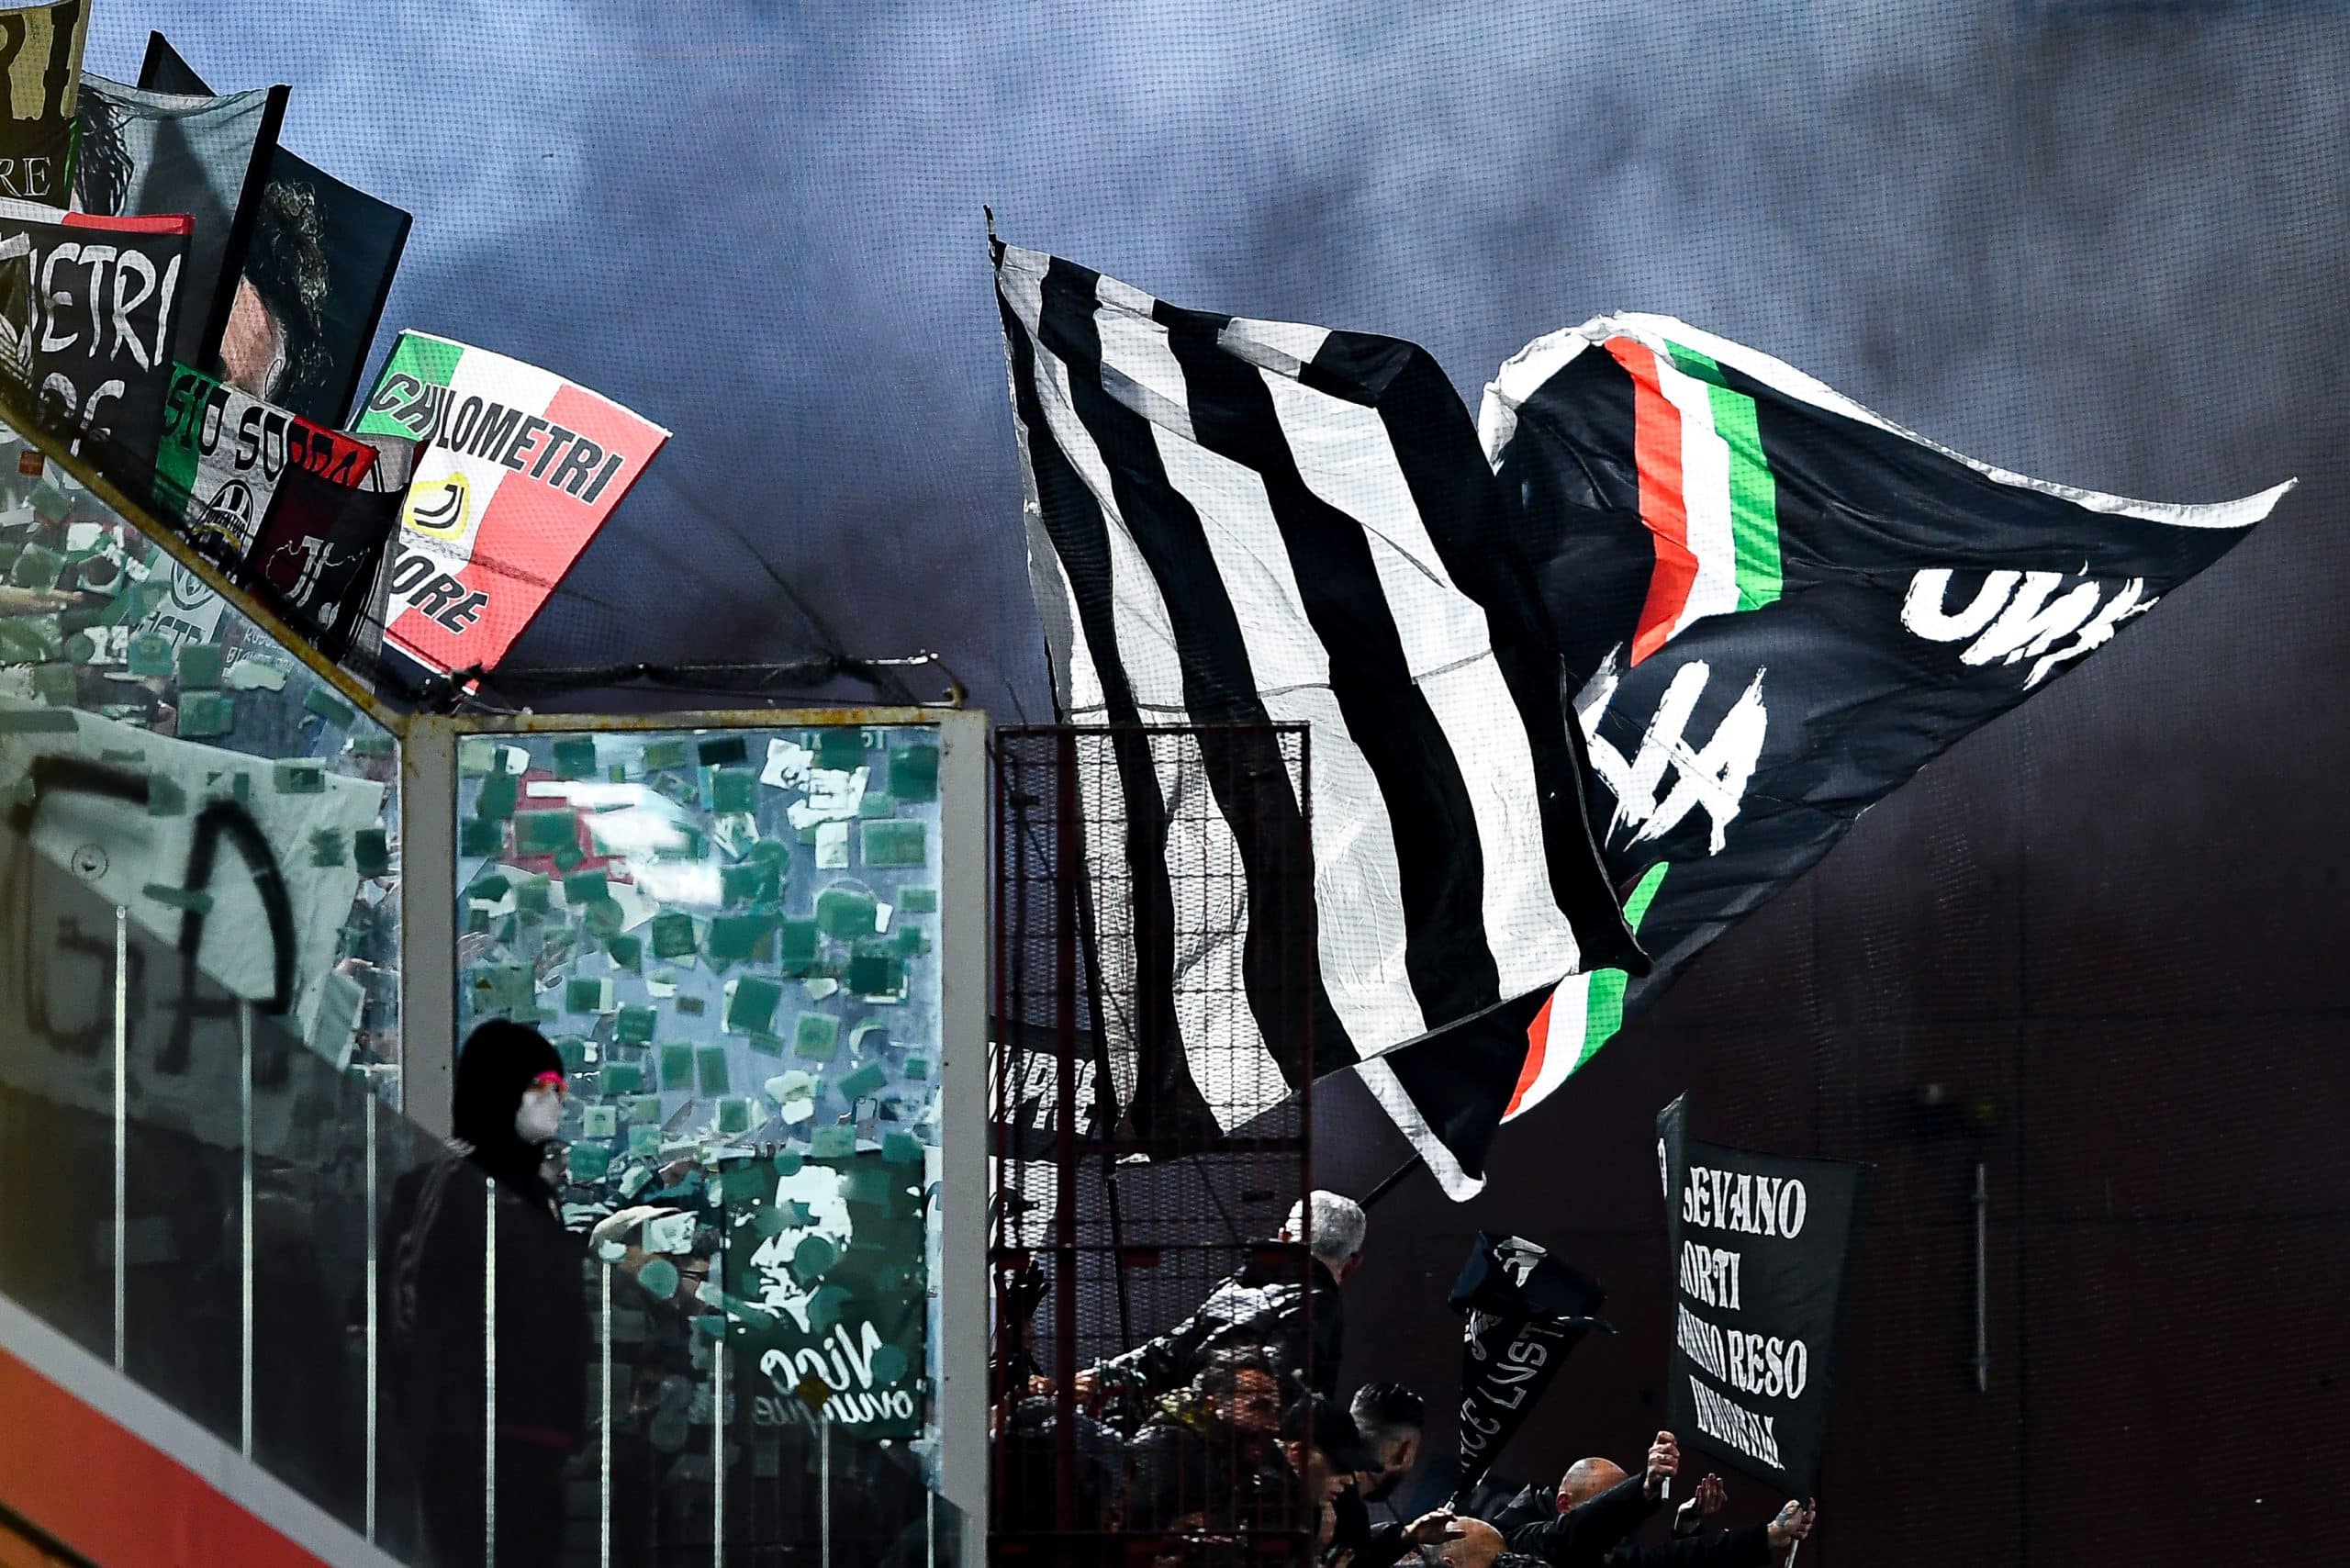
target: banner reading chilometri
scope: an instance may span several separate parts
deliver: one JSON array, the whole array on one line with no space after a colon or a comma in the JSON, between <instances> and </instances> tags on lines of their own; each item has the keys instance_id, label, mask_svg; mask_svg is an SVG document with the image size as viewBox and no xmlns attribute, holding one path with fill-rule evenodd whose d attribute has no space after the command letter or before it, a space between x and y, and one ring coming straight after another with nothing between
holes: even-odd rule
<instances>
[{"instance_id":1,"label":"banner reading chilometri","mask_svg":"<svg viewBox=\"0 0 2350 1568\"><path fill-rule=\"evenodd\" d=\"M440 673L497 666L670 433L600 395L522 362L413 330L404 330L356 428L359 433L397 435L425 442L409 489L386 617L387 642Z\"/></svg>"},{"instance_id":2,"label":"banner reading chilometri","mask_svg":"<svg viewBox=\"0 0 2350 1568\"><path fill-rule=\"evenodd\" d=\"M1699 1449L1796 1498L1814 1495L1828 1428L1854 1244L1864 1215L1870 1167L1849 1162L1785 1157L1698 1142L1686 1137L1684 1096L1658 1115L1658 1154L1675 1282L1666 1425Z\"/></svg>"},{"instance_id":3,"label":"banner reading chilometri","mask_svg":"<svg viewBox=\"0 0 2350 1568\"><path fill-rule=\"evenodd\" d=\"M63 0L60 3L0 10L0 92L5 92L5 113L0 113L0 196L63 209L70 197L76 106L87 18L85 0Z\"/></svg>"}]
</instances>

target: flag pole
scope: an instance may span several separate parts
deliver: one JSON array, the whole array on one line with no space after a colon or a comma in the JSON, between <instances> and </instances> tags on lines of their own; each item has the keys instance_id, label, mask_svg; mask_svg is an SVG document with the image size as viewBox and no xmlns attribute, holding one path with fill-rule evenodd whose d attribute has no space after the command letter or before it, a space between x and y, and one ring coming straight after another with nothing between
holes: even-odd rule
<instances>
[{"instance_id":1,"label":"flag pole","mask_svg":"<svg viewBox=\"0 0 2350 1568\"><path fill-rule=\"evenodd\" d=\"M1780 1568L1793 1568L1798 1554L1805 1542L1805 1538L1799 1538L1791 1542L1785 1557L1780 1563ZM1807 1499L1807 1506L1816 1510L1816 1497Z\"/></svg>"},{"instance_id":2,"label":"flag pole","mask_svg":"<svg viewBox=\"0 0 2350 1568\"><path fill-rule=\"evenodd\" d=\"M1395 1185L1426 1162L1418 1153L1415 1153L1401 1165L1374 1185L1360 1202L1360 1206L1367 1210L1372 1206Z\"/></svg>"}]
</instances>

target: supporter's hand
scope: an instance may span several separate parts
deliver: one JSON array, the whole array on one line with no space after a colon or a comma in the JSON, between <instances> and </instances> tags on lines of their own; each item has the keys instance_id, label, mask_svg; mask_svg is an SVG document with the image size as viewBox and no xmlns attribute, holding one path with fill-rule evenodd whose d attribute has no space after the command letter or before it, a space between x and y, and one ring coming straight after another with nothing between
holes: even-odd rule
<instances>
[{"instance_id":1,"label":"supporter's hand","mask_svg":"<svg viewBox=\"0 0 2350 1568\"><path fill-rule=\"evenodd\" d=\"M1089 1368L1075 1372L1071 1384L1074 1399L1080 1404L1089 1404L1093 1401L1099 1390L1100 1379L1098 1369Z\"/></svg>"},{"instance_id":2,"label":"supporter's hand","mask_svg":"<svg viewBox=\"0 0 2350 1568\"><path fill-rule=\"evenodd\" d=\"M1726 1488L1721 1477L1715 1473L1708 1473L1700 1480L1691 1496L1676 1511L1672 1531L1678 1537L1697 1534L1702 1519L1718 1511L1726 1504Z\"/></svg>"},{"instance_id":3,"label":"supporter's hand","mask_svg":"<svg viewBox=\"0 0 2350 1568\"><path fill-rule=\"evenodd\" d=\"M1458 1526L1456 1516L1449 1508L1440 1508L1423 1515L1405 1527L1403 1539L1408 1545L1417 1548L1441 1545L1447 1542L1462 1539L1464 1532Z\"/></svg>"},{"instance_id":4,"label":"supporter's hand","mask_svg":"<svg viewBox=\"0 0 2350 1568\"><path fill-rule=\"evenodd\" d=\"M1789 1500L1766 1529L1767 1540L1773 1551L1783 1552L1807 1537L1816 1523L1818 1512L1816 1500Z\"/></svg>"},{"instance_id":5,"label":"supporter's hand","mask_svg":"<svg viewBox=\"0 0 2350 1568\"><path fill-rule=\"evenodd\" d=\"M619 1211L599 1221L592 1229L590 1235L591 1245L599 1246L606 1241L619 1239L625 1233L651 1219L678 1212L673 1209L651 1205L638 1205Z\"/></svg>"},{"instance_id":6,"label":"supporter's hand","mask_svg":"<svg viewBox=\"0 0 2350 1568\"><path fill-rule=\"evenodd\" d=\"M1649 1450L1643 1482L1643 1494L1652 1501L1662 1495L1664 1484L1678 1472L1678 1455L1677 1439L1670 1431L1660 1431Z\"/></svg>"}]
</instances>

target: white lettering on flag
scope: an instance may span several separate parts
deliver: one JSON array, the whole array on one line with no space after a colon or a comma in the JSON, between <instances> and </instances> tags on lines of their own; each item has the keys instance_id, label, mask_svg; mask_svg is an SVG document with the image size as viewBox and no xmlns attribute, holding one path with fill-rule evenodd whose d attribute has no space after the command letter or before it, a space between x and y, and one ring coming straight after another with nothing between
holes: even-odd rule
<instances>
[{"instance_id":1,"label":"white lettering on flag","mask_svg":"<svg viewBox=\"0 0 2350 1568\"><path fill-rule=\"evenodd\" d=\"M1659 840L1701 806L1710 822L1710 854L1724 850L1728 825L1738 816L1766 738L1768 716L1762 696L1766 669L1757 669L1751 682L1702 747L1692 751L1684 732L1711 676L1707 662L1693 659L1675 672L1631 759L1601 734L1601 723L1621 678L1613 654L1585 691L1577 708L1595 771L1617 801L1609 834L1618 826L1633 828L1631 844Z\"/></svg>"}]
</instances>

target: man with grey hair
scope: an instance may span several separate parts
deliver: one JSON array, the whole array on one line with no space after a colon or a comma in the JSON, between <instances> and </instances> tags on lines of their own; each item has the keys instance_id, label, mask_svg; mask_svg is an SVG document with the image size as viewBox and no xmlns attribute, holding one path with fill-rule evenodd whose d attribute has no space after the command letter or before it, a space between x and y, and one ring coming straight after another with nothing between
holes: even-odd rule
<instances>
[{"instance_id":1,"label":"man with grey hair","mask_svg":"<svg viewBox=\"0 0 2350 1568\"><path fill-rule=\"evenodd\" d=\"M1322 1262L1340 1282L1349 1276L1359 1264L1367 1229L1367 1215L1360 1205L1338 1193L1318 1189L1292 1205L1280 1238L1283 1241L1306 1244L1312 1256Z\"/></svg>"},{"instance_id":2,"label":"man with grey hair","mask_svg":"<svg viewBox=\"0 0 2350 1568\"><path fill-rule=\"evenodd\" d=\"M1102 1400L1114 1426L1120 1415L1138 1424L1157 1400L1187 1385L1209 1358L1218 1351L1244 1346L1261 1349L1290 1383L1304 1378L1314 1392L1336 1399L1344 1330L1338 1284L1359 1267L1368 1223L1361 1206L1340 1194L1317 1190L1293 1206L1277 1239L1256 1244L1242 1269L1220 1282L1195 1313L1167 1333L1078 1375L1079 1396Z\"/></svg>"}]
</instances>

